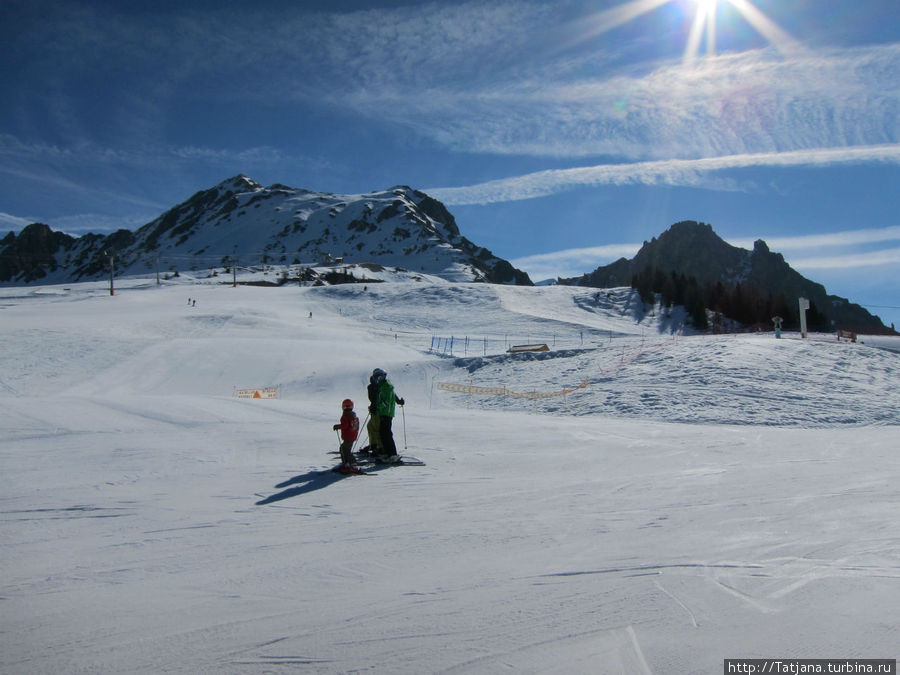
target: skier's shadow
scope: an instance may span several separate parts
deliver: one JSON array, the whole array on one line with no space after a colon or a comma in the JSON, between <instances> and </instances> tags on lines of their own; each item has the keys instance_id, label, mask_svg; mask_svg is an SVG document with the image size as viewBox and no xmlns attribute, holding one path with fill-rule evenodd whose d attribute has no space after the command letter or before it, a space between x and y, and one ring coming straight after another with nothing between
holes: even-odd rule
<instances>
[{"instance_id":1,"label":"skier's shadow","mask_svg":"<svg viewBox=\"0 0 900 675\"><path fill-rule=\"evenodd\" d=\"M277 502L324 488L346 477L331 470L315 470L291 478L275 486L277 488L288 488L256 502L256 505L265 505Z\"/></svg>"},{"instance_id":2,"label":"skier's shadow","mask_svg":"<svg viewBox=\"0 0 900 675\"><path fill-rule=\"evenodd\" d=\"M255 503L257 505L266 505L325 488L338 481L348 478L348 476L329 469L310 471L304 474L295 476L275 486L277 488L287 488Z\"/></svg>"}]
</instances>

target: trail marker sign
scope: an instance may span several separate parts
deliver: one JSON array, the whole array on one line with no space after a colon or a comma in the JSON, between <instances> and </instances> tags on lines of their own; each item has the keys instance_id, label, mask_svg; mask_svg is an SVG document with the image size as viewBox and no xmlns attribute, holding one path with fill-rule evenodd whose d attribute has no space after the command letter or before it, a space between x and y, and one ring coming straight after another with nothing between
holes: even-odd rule
<instances>
[{"instance_id":1,"label":"trail marker sign","mask_svg":"<svg viewBox=\"0 0 900 675\"><path fill-rule=\"evenodd\" d=\"M235 388L234 393L235 397L239 398L260 399L278 399L278 387L268 387L266 388L259 388L241 389Z\"/></svg>"},{"instance_id":2,"label":"trail marker sign","mask_svg":"<svg viewBox=\"0 0 900 675\"><path fill-rule=\"evenodd\" d=\"M806 312L810 307L810 303L807 298L799 297L799 304L800 318L801 334L802 338L807 338L807 323Z\"/></svg>"}]
</instances>

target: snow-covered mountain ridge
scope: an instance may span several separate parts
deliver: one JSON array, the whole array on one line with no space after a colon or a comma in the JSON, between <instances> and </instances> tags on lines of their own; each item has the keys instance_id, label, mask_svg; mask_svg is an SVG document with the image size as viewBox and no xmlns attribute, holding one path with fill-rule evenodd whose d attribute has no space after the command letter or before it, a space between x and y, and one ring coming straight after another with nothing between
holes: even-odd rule
<instances>
[{"instance_id":1,"label":"snow-covered mountain ridge","mask_svg":"<svg viewBox=\"0 0 900 675\"><path fill-rule=\"evenodd\" d=\"M0 281L16 283L64 283L102 278L109 275L111 254L117 275L168 272L238 266L313 264L340 258L349 263L371 262L439 276L449 281L477 281L531 285L528 275L462 236L452 215L440 202L421 192L405 186L359 195L340 195L276 185L265 187L241 174L200 192L135 231L121 230L107 236L91 235L75 238L51 230L45 225L35 224L0 241Z\"/></svg>"}]
</instances>

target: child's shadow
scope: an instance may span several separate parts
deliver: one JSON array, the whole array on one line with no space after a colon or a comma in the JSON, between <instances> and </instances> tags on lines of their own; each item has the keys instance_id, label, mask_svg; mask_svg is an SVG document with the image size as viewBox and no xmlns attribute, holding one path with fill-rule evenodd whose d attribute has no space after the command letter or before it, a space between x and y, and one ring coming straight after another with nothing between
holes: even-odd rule
<instances>
[{"instance_id":1,"label":"child's shadow","mask_svg":"<svg viewBox=\"0 0 900 675\"><path fill-rule=\"evenodd\" d=\"M288 488L256 502L256 505L266 505L324 488L340 480L348 478L347 474L342 474L329 469L312 471L291 478L275 486L277 488Z\"/></svg>"}]
</instances>

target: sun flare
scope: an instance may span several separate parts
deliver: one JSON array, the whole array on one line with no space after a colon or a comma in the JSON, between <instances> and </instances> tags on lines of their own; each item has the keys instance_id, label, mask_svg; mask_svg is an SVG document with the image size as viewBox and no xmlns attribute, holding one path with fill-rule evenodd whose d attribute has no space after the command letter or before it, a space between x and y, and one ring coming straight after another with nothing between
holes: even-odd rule
<instances>
[{"instance_id":1,"label":"sun flare","mask_svg":"<svg viewBox=\"0 0 900 675\"><path fill-rule=\"evenodd\" d=\"M684 63L692 63L697 59L705 31L706 43L706 55L713 55L716 51L716 21L718 12L719 0L694 0L696 8L684 55ZM797 44L790 35L762 13L750 0L722 0L738 10L742 17L776 48L783 53L795 52L798 48Z\"/></svg>"},{"instance_id":2,"label":"sun flare","mask_svg":"<svg viewBox=\"0 0 900 675\"><path fill-rule=\"evenodd\" d=\"M698 56L705 26L706 40L706 54L714 54L716 49L716 18L718 6L718 0L694 0L696 7L696 11L688 38L684 56L685 63L692 63Z\"/></svg>"},{"instance_id":3,"label":"sun flare","mask_svg":"<svg viewBox=\"0 0 900 675\"><path fill-rule=\"evenodd\" d=\"M721 4L729 4L749 24L773 46L781 52L787 54L799 51L799 46L793 38L759 10L751 0L629 0L612 8L596 13L582 25L578 35L569 45L591 39L625 24L668 3L680 3L690 15L693 10L693 17L685 48L683 60L688 65L698 60L705 39L705 55L714 55L717 49L716 21Z\"/></svg>"}]
</instances>

